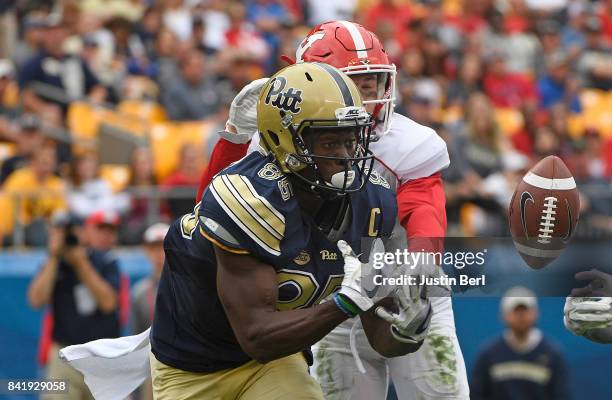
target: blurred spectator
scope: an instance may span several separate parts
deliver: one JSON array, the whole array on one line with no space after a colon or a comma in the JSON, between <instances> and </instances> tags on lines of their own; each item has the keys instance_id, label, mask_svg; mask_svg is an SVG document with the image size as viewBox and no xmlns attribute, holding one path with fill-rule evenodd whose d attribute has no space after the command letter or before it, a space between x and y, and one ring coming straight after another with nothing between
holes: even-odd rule
<instances>
[{"instance_id":1,"label":"blurred spectator","mask_svg":"<svg viewBox=\"0 0 612 400\"><path fill-rule=\"evenodd\" d=\"M545 20L541 21L536 25L540 40L541 46L539 56L538 65L536 65L536 74L538 75L545 70L545 62L548 57L555 53L563 52L561 37L561 25L555 20Z\"/></svg>"},{"instance_id":2,"label":"blurred spectator","mask_svg":"<svg viewBox=\"0 0 612 400\"><path fill-rule=\"evenodd\" d=\"M135 284L132 290L133 318L132 319L132 331L134 334L143 332L151 326L153 319L153 314L159 279L163 269L165 258L163 243L166 235L169 229L169 225L164 223L156 223L147 228L143 235L144 249L151 266L151 274L147 277L142 279Z\"/></svg>"},{"instance_id":3,"label":"blurred spectator","mask_svg":"<svg viewBox=\"0 0 612 400\"><path fill-rule=\"evenodd\" d=\"M81 58L66 55L62 47L68 33L65 26L57 15L52 15L47 20L44 49L33 58L27 61L20 72L19 85L23 92L23 102L26 109L40 114L44 120L57 125L62 125L63 116L69 101L81 98L88 95L92 101L100 102L104 100L106 95L106 90L98 84L98 80Z\"/></svg>"},{"instance_id":4,"label":"blurred spectator","mask_svg":"<svg viewBox=\"0 0 612 400\"><path fill-rule=\"evenodd\" d=\"M7 59L0 59L0 139L4 136L10 136L8 124L9 120L15 118L18 112L19 101L18 88L14 79L14 68L12 62Z\"/></svg>"},{"instance_id":5,"label":"blurred spectator","mask_svg":"<svg viewBox=\"0 0 612 400\"><path fill-rule=\"evenodd\" d=\"M309 26L314 26L328 21L339 20L352 20L357 7L357 0L304 0L305 18Z\"/></svg>"},{"instance_id":6,"label":"blurred spectator","mask_svg":"<svg viewBox=\"0 0 612 400\"><path fill-rule=\"evenodd\" d=\"M605 41L600 20L595 17L590 17L585 24L586 46L578 60L577 69L584 87L606 90L612 90L612 58L611 47Z\"/></svg>"},{"instance_id":7,"label":"blurred spectator","mask_svg":"<svg viewBox=\"0 0 612 400\"><path fill-rule=\"evenodd\" d=\"M180 41L186 41L190 39L192 34L192 17L190 9L184 0L163 0L158 2L162 4L162 16L165 27L172 31Z\"/></svg>"},{"instance_id":8,"label":"blurred spectator","mask_svg":"<svg viewBox=\"0 0 612 400\"><path fill-rule=\"evenodd\" d=\"M537 65L538 56L541 51L541 47L537 37L528 31L528 23L519 16L512 18L496 12L490 17L491 25L491 29L485 30L484 37L484 47L485 55L497 49L503 49L506 55L507 66L508 72L524 75L528 75L533 74L534 69Z\"/></svg>"},{"instance_id":9,"label":"blurred spectator","mask_svg":"<svg viewBox=\"0 0 612 400\"><path fill-rule=\"evenodd\" d=\"M137 36L144 47L145 52L144 56L149 58L153 56L154 52L156 34L162 29L162 16L158 7L154 6L149 6L144 12L142 18L136 24L134 31L135 35Z\"/></svg>"},{"instance_id":10,"label":"blurred spectator","mask_svg":"<svg viewBox=\"0 0 612 400\"><path fill-rule=\"evenodd\" d=\"M482 189L485 194L492 197L498 204L503 211L508 210L514 190L519 182L528 171L530 164L529 158L523 154L513 151L508 151L502 155L502 170L498 172L491 174L482 181Z\"/></svg>"},{"instance_id":11,"label":"blurred spectator","mask_svg":"<svg viewBox=\"0 0 612 400\"><path fill-rule=\"evenodd\" d=\"M111 188L106 181L100 178L98 159L97 155L92 152L86 152L74 157L71 162L70 175L70 183L68 193L68 200L69 210L72 215L82 220L93 212L100 211L113 211L121 214L127 211L129 204L129 198L124 194L114 195Z\"/></svg>"},{"instance_id":12,"label":"blurred spectator","mask_svg":"<svg viewBox=\"0 0 612 400\"><path fill-rule=\"evenodd\" d=\"M222 0L210 0L208 3L206 8L201 15L202 21L204 27L203 44L205 48L213 52L216 52L222 49L226 44L225 32L229 29L230 23L229 17L225 11L226 3Z\"/></svg>"},{"instance_id":13,"label":"blurred spectator","mask_svg":"<svg viewBox=\"0 0 612 400\"><path fill-rule=\"evenodd\" d=\"M3 162L0 172L0 185L2 185L9 175L15 171L27 165L34 152L40 149L43 142L43 136L41 132L40 120L34 114L26 114L21 117L19 121L19 130L15 137L15 142L17 146L16 154Z\"/></svg>"},{"instance_id":14,"label":"blurred spectator","mask_svg":"<svg viewBox=\"0 0 612 400\"><path fill-rule=\"evenodd\" d=\"M16 6L15 1L3 1L0 5L0 58L9 58L13 51L16 42L18 26L17 22L15 6Z\"/></svg>"},{"instance_id":15,"label":"blurred spectator","mask_svg":"<svg viewBox=\"0 0 612 400\"><path fill-rule=\"evenodd\" d=\"M215 113L218 109L220 100L213 82L206 78L206 73L204 55L199 51L193 50L180 62L180 75L173 82L168 85L162 93L162 102L170 119L187 121L204 119Z\"/></svg>"},{"instance_id":16,"label":"blurred spectator","mask_svg":"<svg viewBox=\"0 0 612 400\"><path fill-rule=\"evenodd\" d=\"M37 308L47 305L51 308L54 319L52 337L53 343L51 347L47 366L46 377L50 379L63 379L69 381L70 390L62 396L67 399L93 399L84 382L81 374L59 359L57 350L68 345L78 344L102 338L114 338L119 336L120 330L118 307L118 295L120 283L120 270L117 260L111 251L116 241L119 219L118 215L100 212L91 215L87 220L83 231L79 231L67 221L58 221L51 231L47 258L42 267L30 284L28 290L28 299L31 306Z\"/></svg>"},{"instance_id":17,"label":"blurred spectator","mask_svg":"<svg viewBox=\"0 0 612 400\"><path fill-rule=\"evenodd\" d=\"M153 159L150 149L145 147L140 147L135 149L132 155L130 169L130 179L127 187L132 190L129 210L123 219L123 223L120 232L120 243L130 245L140 244L143 233L150 223L155 221L149 221L152 218L165 220L165 215L164 210L160 210L160 202L156 199L150 199L146 197L156 190L157 182L153 170Z\"/></svg>"},{"instance_id":18,"label":"blurred spectator","mask_svg":"<svg viewBox=\"0 0 612 400\"><path fill-rule=\"evenodd\" d=\"M538 315L537 299L532 291L522 287L514 287L507 291L501 301L500 309L504 322L508 328L502 336L485 346L478 355L470 386L470 397L475 400L506 400L523 399L562 400L570 398L569 381L567 366L560 350L535 327Z\"/></svg>"},{"instance_id":19,"label":"blurred spectator","mask_svg":"<svg viewBox=\"0 0 612 400\"><path fill-rule=\"evenodd\" d=\"M555 133L550 126L546 125L542 125L536 128L534 143L534 151L535 155L539 158L545 157L549 155L560 155L561 151L561 140Z\"/></svg>"},{"instance_id":20,"label":"blurred spectator","mask_svg":"<svg viewBox=\"0 0 612 400\"><path fill-rule=\"evenodd\" d=\"M25 227L25 236L26 244L34 246L44 246L47 241L47 233L46 224L54 212L66 209L65 192L65 182L54 175L56 164L56 150L54 145L46 144L37 149L32 155L28 166L19 169L10 174L1 187L8 199L2 212L4 224L16 217L18 222Z\"/></svg>"},{"instance_id":21,"label":"blurred spectator","mask_svg":"<svg viewBox=\"0 0 612 400\"><path fill-rule=\"evenodd\" d=\"M407 31L412 15L409 5L405 3L394 0L382 0L377 3L375 3L364 10L365 17L363 22L365 28L374 32L377 32L381 26L385 26L389 27L395 38L399 43L401 47L406 47Z\"/></svg>"},{"instance_id":22,"label":"blurred spectator","mask_svg":"<svg viewBox=\"0 0 612 400\"><path fill-rule=\"evenodd\" d=\"M482 64L480 59L476 54L468 53L463 58L457 79L451 82L447 92L447 101L450 106L455 105L461 105L465 103L471 95L473 93L482 90L481 78L482 76Z\"/></svg>"},{"instance_id":23,"label":"blurred spectator","mask_svg":"<svg viewBox=\"0 0 612 400\"><path fill-rule=\"evenodd\" d=\"M451 64L447 47L442 41L441 36L441 30L437 27L427 27L421 47L423 52L425 68L425 75L435 79L442 85L445 85L449 76L454 72Z\"/></svg>"},{"instance_id":24,"label":"blurred spectator","mask_svg":"<svg viewBox=\"0 0 612 400\"><path fill-rule=\"evenodd\" d=\"M120 17L125 18L131 21L135 21L139 19L143 12L143 3L146 2L131 0L80 0L79 5L81 12L93 14L98 18L103 20L115 17Z\"/></svg>"},{"instance_id":25,"label":"blurred spectator","mask_svg":"<svg viewBox=\"0 0 612 400\"><path fill-rule=\"evenodd\" d=\"M502 172L502 160L505 144L495 120L492 106L486 96L479 92L475 92L469 99L465 112L466 118L461 127L451 135L447 142L451 162L450 167L442 172L445 183L448 217L450 222L458 222L464 203L470 203L489 211L499 214L500 208L498 204L490 199L483 186L483 180L493 174Z\"/></svg>"},{"instance_id":26,"label":"blurred spectator","mask_svg":"<svg viewBox=\"0 0 612 400\"><path fill-rule=\"evenodd\" d=\"M23 39L19 41L15 44L15 48L11 56L11 57L19 70L26 61L33 57L42 49L44 44L45 20L46 16L33 12L26 16L23 21Z\"/></svg>"},{"instance_id":27,"label":"blurred spectator","mask_svg":"<svg viewBox=\"0 0 612 400\"><path fill-rule=\"evenodd\" d=\"M178 75L178 64L176 58L178 43L176 36L170 30L163 28L157 35L155 45L155 53L149 64L147 60L139 60L146 63L138 66L142 74L155 78L160 87L164 87Z\"/></svg>"},{"instance_id":28,"label":"blurred spectator","mask_svg":"<svg viewBox=\"0 0 612 400\"><path fill-rule=\"evenodd\" d=\"M430 79L417 81L414 85L409 97L404 101L403 108L399 112L407 116L420 124L431 127L436 128L438 124L438 113L440 109L441 97L442 93L436 81Z\"/></svg>"},{"instance_id":29,"label":"blurred spectator","mask_svg":"<svg viewBox=\"0 0 612 400\"><path fill-rule=\"evenodd\" d=\"M487 56L487 66L485 75L483 81L483 85L485 92L495 107L506 107L518 109L526 108L531 109L536 109L538 97L536 87L529 79L521 75L509 72L507 68L507 54L502 50L497 49Z\"/></svg>"},{"instance_id":30,"label":"blurred spectator","mask_svg":"<svg viewBox=\"0 0 612 400\"><path fill-rule=\"evenodd\" d=\"M596 12L599 18L602 25L603 32L606 41L608 45L612 45L612 0L603 0L600 1L598 10Z\"/></svg>"},{"instance_id":31,"label":"blurred spectator","mask_svg":"<svg viewBox=\"0 0 612 400\"><path fill-rule=\"evenodd\" d=\"M493 107L488 98L480 92L471 95L468 101L465 113L466 117L462 131L457 133L449 145L452 161L449 173L463 175L468 171L474 171L480 178L484 178L493 173L501 171L501 156L506 144L495 119Z\"/></svg>"},{"instance_id":32,"label":"blurred spectator","mask_svg":"<svg viewBox=\"0 0 612 400\"><path fill-rule=\"evenodd\" d=\"M172 217L172 219L177 218L190 211L193 207L193 199L197 193L197 190L200 180L202 168L200 163L198 149L191 144L184 144L180 150L179 163L178 168L163 181L161 185L163 191L170 196L168 203Z\"/></svg>"},{"instance_id":33,"label":"blurred spectator","mask_svg":"<svg viewBox=\"0 0 612 400\"><path fill-rule=\"evenodd\" d=\"M246 20L247 10L245 5L240 2L233 1L229 3L227 10L230 20L230 27L225 33L226 44L231 49L249 53L260 61L264 60L271 55L271 50L254 25Z\"/></svg>"},{"instance_id":34,"label":"blurred spectator","mask_svg":"<svg viewBox=\"0 0 612 400\"><path fill-rule=\"evenodd\" d=\"M600 181L604 176L606 172L604 156L605 148L599 132L593 129L587 129L584 133L580 140L577 141L575 152L566 160L567 165L576 181L583 183Z\"/></svg>"},{"instance_id":35,"label":"blurred spectator","mask_svg":"<svg viewBox=\"0 0 612 400\"><path fill-rule=\"evenodd\" d=\"M279 34L282 25L290 22L290 16L284 5L278 0L252 0L247 3L247 19L253 23L256 29L260 32L268 47L271 55L277 55L281 44ZM265 69L271 73L277 71L273 69L276 63L275 57L270 57L264 61L265 65Z\"/></svg>"},{"instance_id":36,"label":"blurred spectator","mask_svg":"<svg viewBox=\"0 0 612 400\"><path fill-rule=\"evenodd\" d=\"M567 104L572 112L580 112L581 109L578 94L578 82L574 77L570 75L569 57L564 52L556 52L548 55L546 59L546 74L539 79L538 84L538 90L540 97L540 107L547 109L558 103L563 103Z\"/></svg>"},{"instance_id":37,"label":"blurred spectator","mask_svg":"<svg viewBox=\"0 0 612 400\"><path fill-rule=\"evenodd\" d=\"M586 44L585 37L583 33L583 27L587 17L586 6L581 2L572 2L568 8L568 19L567 24L564 25L561 32L561 42L563 47L567 52L572 63L577 57Z\"/></svg>"}]
</instances>

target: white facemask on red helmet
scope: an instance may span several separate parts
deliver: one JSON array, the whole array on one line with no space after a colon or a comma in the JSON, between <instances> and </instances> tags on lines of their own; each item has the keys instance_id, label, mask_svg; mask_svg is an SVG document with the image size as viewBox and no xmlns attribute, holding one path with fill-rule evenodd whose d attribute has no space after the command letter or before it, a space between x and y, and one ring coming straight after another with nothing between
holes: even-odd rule
<instances>
[{"instance_id":1,"label":"white facemask on red helmet","mask_svg":"<svg viewBox=\"0 0 612 400\"><path fill-rule=\"evenodd\" d=\"M388 133L390 116L394 108L396 67L390 61L382 45L376 35L359 24L347 21L333 21L318 25L312 29L298 47L296 54L296 62L321 62L334 66L348 75L371 74L377 74L378 78L376 99L363 100L363 105L375 104L372 116L376 122L373 133L378 136Z\"/></svg>"}]
</instances>

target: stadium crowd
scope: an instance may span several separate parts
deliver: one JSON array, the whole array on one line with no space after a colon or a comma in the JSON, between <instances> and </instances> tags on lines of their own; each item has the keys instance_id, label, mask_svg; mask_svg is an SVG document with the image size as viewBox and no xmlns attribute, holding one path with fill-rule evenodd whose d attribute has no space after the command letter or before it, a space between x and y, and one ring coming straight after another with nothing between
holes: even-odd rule
<instances>
[{"instance_id":1,"label":"stadium crowd","mask_svg":"<svg viewBox=\"0 0 612 400\"><path fill-rule=\"evenodd\" d=\"M316 23L347 18L361 23L380 37L397 68L396 111L433 128L447 141L452 163L445 173L450 236L505 233L505 211L515 183L533 163L549 153L562 156L583 188L584 228L612 231L612 111L612 1L564 0L252 0L248 1L196 0L20 0L1 3L0 20L0 232L4 245L21 244L40 246L47 244L47 227L55 211L68 210L78 223L100 209L121 214L120 244L140 244L146 227L190 211L205 160L226 120L230 101L243 86L284 66L281 55L293 56L302 38ZM114 147L104 143L114 137Z\"/></svg>"}]
</instances>

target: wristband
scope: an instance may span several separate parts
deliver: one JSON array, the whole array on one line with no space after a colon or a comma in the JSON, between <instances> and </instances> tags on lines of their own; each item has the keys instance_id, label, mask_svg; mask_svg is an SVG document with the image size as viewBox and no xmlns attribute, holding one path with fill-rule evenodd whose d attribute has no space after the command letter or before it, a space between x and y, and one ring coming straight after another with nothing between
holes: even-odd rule
<instances>
[{"instance_id":1,"label":"wristband","mask_svg":"<svg viewBox=\"0 0 612 400\"><path fill-rule=\"evenodd\" d=\"M350 318L356 317L359 313L356 308L339 293L336 293L333 295L333 299L337 307L343 312Z\"/></svg>"}]
</instances>

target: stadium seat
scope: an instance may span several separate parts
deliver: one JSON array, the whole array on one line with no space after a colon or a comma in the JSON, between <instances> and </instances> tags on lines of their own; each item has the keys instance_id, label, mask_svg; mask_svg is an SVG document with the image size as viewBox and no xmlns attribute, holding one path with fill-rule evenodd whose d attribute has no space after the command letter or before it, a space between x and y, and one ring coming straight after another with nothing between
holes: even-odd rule
<instances>
[{"instance_id":1,"label":"stadium seat","mask_svg":"<svg viewBox=\"0 0 612 400\"><path fill-rule=\"evenodd\" d=\"M124 114L141 118L146 121L151 122L163 122L167 120L166 112L162 106L156 102L135 100L123 100L118 106L118 111Z\"/></svg>"},{"instance_id":2,"label":"stadium seat","mask_svg":"<svg viewBox=\"0 0 612 400\"><path fill-rule=\"evenodd\" d=\"M114 193L119 192L127 186L130 179L130 169L128 165L118 164L104 164L100 166L100 174L101 178L105 180L111 187Z\"/></svg>"},{"instance_id":3,"label":"stadium seat","mask_svg":"<svg viewBox=\"0 0 612 400\"><path fill-rule=\"evenodd\" d=\"M213 129L216 123L209 121L199 121L195 122L167 122L154 124L151 129L150 136L150 140L155 166L155 174L160 182L173 171L178 165L180 149L184 144L189 143L203 151L204 145L210 137L214 134Z\"/></svg>"},{"instance_id":4,"label":"stadium seat","mask_svg":"<svg viewBox=\"0 0 612 400\"><path fill-rule=\"evenodd\" d=\"M150 127L149 122L137 116L113 110L105 110L103 117L103 123L113 126L137 136L141 137L144 136Z\"/></svg>"},{"instance_id":5,"label":"stadium seat","mask_svg":"<svg viewBox=\"0 0 612 400\"><path fill-rule=\"evenodd\" d=\"M88 140L95 139L97 134L99 125L104 115L104 109L100 108L96 108L85 102L74 102L69 106L67 116L67 122L70 132L77 138L86 139Z\"/></svg>"}]
</instances>

